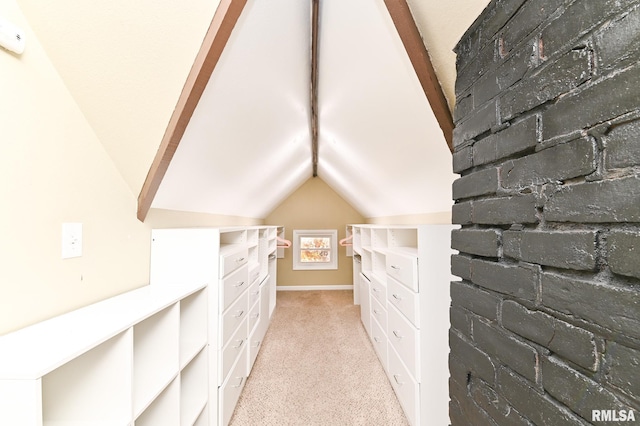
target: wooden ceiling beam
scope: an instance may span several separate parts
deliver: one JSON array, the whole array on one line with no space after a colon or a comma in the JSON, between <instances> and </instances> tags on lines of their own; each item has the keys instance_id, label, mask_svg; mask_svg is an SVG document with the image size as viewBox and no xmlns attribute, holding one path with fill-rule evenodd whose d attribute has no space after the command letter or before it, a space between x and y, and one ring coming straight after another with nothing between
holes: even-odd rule
<instances>
[{"instance_id":1,"label":"wooden ceiling beam","mask_svg":"<svg viewBox=\"0 0 640 426\"><path fill-rule=\"evenodd\" d=\"M397 30L434 114L442 130L449 149L453 153L453 119L441 86L438 80L427 50L406 0L384 0L386 6Z\"/></svg>"},{"instance_id":2,"label":"wooden ceiling beam","mask_svg":"<svg viewBox=\"0 0 640 426\"><path fill-rule=\"evenodd\" d=\"M229 39L233 29L245 5L248 0L221 0L212 20L211 24L200 48L164 134L159 148L150 168L138 198L138 205L137 216L140 221L144 221L162 180L177 149L188 124L199 101Z\"/></svg>"},{"instance_id":3,"label":"wooden ceiling beam","mask_svg":"<svg viewBox=\"0 0 640 426\"><path fill-rule=\"evenodd\" d=\"M312 155L313 177L317 177L318 161L318 138L319 128L318 119L318 60L319 54L318 50L319 30L319 0L312 0L311 30L311 123Z\"/></svg>"}]
</instances>

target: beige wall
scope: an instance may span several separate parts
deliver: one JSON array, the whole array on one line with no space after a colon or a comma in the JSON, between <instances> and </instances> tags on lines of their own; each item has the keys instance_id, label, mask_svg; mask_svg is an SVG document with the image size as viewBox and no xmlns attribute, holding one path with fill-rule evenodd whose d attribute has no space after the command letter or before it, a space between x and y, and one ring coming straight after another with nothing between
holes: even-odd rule
<instances>
[{"instance_id":1,"label":"beige wall","mask_svg":"<svg viewBox=\"0 0 640 426\"><path fill-rule=\"evenodd\" d=\"M0 290L0 335L8 332L149 283L150 233L151 227L211 226L261 223L256 219L152 210L148 222L142 223L136 219L136 197L77 104L14 0L0 1L0 16L26 30L27 42L25 52L19 57L0 48L0 136L3 145L0 160ZM83 226L83 257L62 260L61 255L61 225L65 222L81 222ZM138 166L145 174L149 165L141 161Z\"/></svg>"},{"instance_id":2,"label":"beige wall","mask_svg":"<svg viewBox=\"0 0 640 426\"><path fill-rule=\"evenodd\" d=\"M451 224L451 211L444 211L442 212L397 216L381 217L367 218L364 223L373 224L377 224L388 225L392 224L397 225L432 224Z\"/></svg>"},{"instance_id":3,"label":"beige wall","mask_svg":"<svg viewBox=\"0 0 640 426\"><path fill-rule=\"evenodd\" d=\"M0 15L26 30L26 51L19 57L0 49L0 124L2 147L0 158L0 236L0 334L148 283L149 227L136 220L136 199L119 173L49 60L14 0L0 1ZM61 226L62 222L81 222L83 226L83 257L62 260L61 255Z\"/></svg>"},{"instance_id":4,"label":"beige wall","mask_svg":"<svg viewBox=\"0 0 640 426\"><path fill-rule=\"evenodd\" d=\"M283 225L286 229L286 238L292 240L294 229L338 229L338 239L345 238L345 225L353 223L363 223L364 218L324 182L319 178L311 178L272 212L265 220L266 225ZM346 247L339 247L338 270L314 271L293 271L292 266L292 249L285 249L285 257L278 260L278 271L277 286L329 285L341 285L352 284L353 278L352 258L346 256Z\"/></svg>"},{"instance_id":5,"label":"beige wall","mask_svg":"<svg viewBox=\"0 0 640 426\"><path fill-rule=\"evenodd\" d=\"M138 195L200 46L220 1L216 0L97 0L84 1L70 0L43 1L36 0L16 0L41 43L43 47L86 119L132 192Z\"/></svg>"},{"instance_id":6,"label":"beige wall","mask_svg":"<svg viewBox=\"0 0 640 426\"><path fill-rule=\"evenodd\" d=\"M264 224L264 220L260 219L234 216L200 213L160 209L150 209L144 222L154 228L198 227L242 226L247 226L260 225Z\"/></svg>"}]
</instances>

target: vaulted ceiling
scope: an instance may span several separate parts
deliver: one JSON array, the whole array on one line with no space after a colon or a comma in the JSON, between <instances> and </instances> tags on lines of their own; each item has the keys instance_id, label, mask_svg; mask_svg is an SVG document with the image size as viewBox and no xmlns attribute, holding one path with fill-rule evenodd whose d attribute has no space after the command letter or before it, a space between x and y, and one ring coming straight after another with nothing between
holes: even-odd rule
<instances>
[{"instance_id":1,"label":"vaulted ceiling","mask_svg":"<svg viewBox=\"0 0 640 426\"><path fill-rule=\"evenodd\" d=\"M158 186L150 196L151 207L155 208L263 218L312 175L310 74L311 66L311 0L247 0L208 81L196 83L205 86ZM450 203L451 153L384 0L320 0L318 67L318 176L366 217L418 214L448 210ZM168 129L183 97L202 42L219 2L197 0L187 6L179 0L150 1L97 0L86 5L67 0L45 5L35 0L17 0L56 67L134 194L140 191ZM452 47L489 0L460 0L445 2L408 0L415 22L430 52L437 76L452 107L455 71Z\"/></svg>"}]
</instances>

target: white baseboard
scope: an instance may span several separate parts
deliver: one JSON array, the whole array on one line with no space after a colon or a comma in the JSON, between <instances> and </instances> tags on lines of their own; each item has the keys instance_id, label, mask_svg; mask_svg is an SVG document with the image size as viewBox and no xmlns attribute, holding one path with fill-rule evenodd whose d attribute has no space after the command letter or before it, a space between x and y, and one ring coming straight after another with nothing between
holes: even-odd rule
<instances>
[{"instance_id":1,"label":"white baseboard","mask_svg":"<svg viewBox=\"0 0 640 426\"><path fill-rule=\"evenodd\" d=\"M276 289L278 291L303 291L324 290L353 290L354 286L352 285L308 285L306 286L277 286Z\"/></svg>"}]
</instances>

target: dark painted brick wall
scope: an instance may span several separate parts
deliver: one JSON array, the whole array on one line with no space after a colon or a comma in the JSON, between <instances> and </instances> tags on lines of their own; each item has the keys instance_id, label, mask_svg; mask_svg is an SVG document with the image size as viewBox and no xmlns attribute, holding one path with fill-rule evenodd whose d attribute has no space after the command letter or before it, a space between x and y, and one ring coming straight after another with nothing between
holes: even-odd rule
<instances>
[{"instance_id":1,"label":"dark painted brick wall","mask_svg":"<svg viewBox=\"0 0 640 426\"><path fill-rule=\"evenodd\" d=\"M592 410L631 410L640 425L640 0L493 0L456 46L457 70L453 170L461 176L453 183L453 221L462 227L452 232L452 247L460 252L451 257L451 271L461 279L451 284L450 375L450 417L453 425L570 425L631 423L592 421Z\"/></svg>"}]
</instances>

